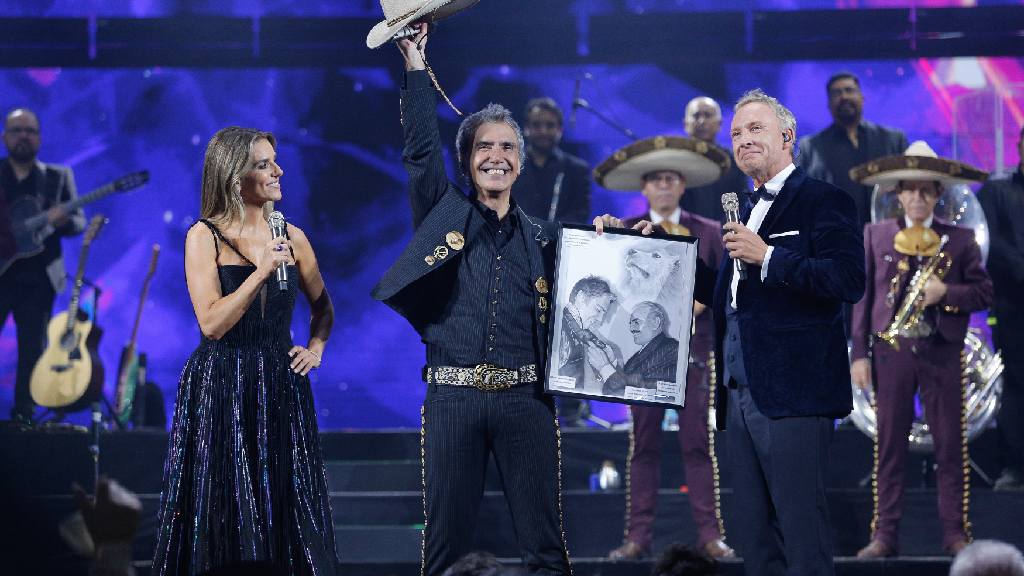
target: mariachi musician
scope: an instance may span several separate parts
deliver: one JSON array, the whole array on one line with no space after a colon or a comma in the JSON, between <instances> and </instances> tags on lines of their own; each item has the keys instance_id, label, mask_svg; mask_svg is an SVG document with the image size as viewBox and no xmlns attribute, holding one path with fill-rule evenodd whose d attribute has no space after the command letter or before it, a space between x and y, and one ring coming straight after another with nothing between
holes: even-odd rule
<instances>
[{"instance_id":1,"label":"mariachi musician","mask_svg":"<svg viewBox=\"0 0 1024 576\"><path fill-rule=\"evenodd\" d=\"M984 179L987 174L962 163L938 157L923 140L910 144L904 155L885 157L851 169L851 178L862 183L894 186L902 216L867 225L864 234L867 280L865 296L853 308L851 373L854 384L866 390L874 388L877 423L874 480L874 505L871 540L857 555L860 559L886 557L898 554L898 525L902 510L905 463L909 434L915 411L914 393L919 390L929 428L934 439L939 516L945 550L953 555L971 541L968 507L970 473L967 448L963 374L963 351L970 313L988 308L992 298L992 287L973 231L940 220L933 213L947 186Z\"/></svg>"},{"instance_id":2,"label":"mariachi musician","mask_svg":"<svg viewBox=\"0 0 1024 576\"><path fill-rule=\"evenodd\" d=\"M4 262L12 262L6 270L0 269L0 327L12 313L17 331L18 355L14 404L11 411L12 421L31 422L35 407L30 394L30 380L33 369L43 351L47 326L56 294L65 290L66 274L61 252L61 238L81 233L85 225L84 215L80 208L69 213L58 205L77 198L74 176L69 167L41 163L37 157L40 145L40 131L38 117L27 108L17 108L6 114L3 131L3 140L8 152L7 158L0 160L0 242ZM17 259L10 214L14 205L30 201L47 212L48 222L54 233L45 238L42 253Z\"/></svg>"},{"instance_id":3,"label":"mariachi musician","mask_svg":"<svg viewBox=\"0 0 1024 576\"><path fill-rule=\"evenodd\" d=\"M610 190L641 191L647 201L648 212L625 220L624 224L630 226L641 220L650 220L655 226L655 234L674 234L697 237L699 256L709 268L717 268L722 256L721 230L718 222L680 209L680 200L688 187L714 184L730 169L731 162L728 152L711 143L691 138L658 136L633 143L616 152L594 170L599 184ZM711 557L732 557L736 554L726 542L719 504L718 471L708 419L708 408L714 388L714 325L711 310L694 301L695 330L690 343L690 360L685 391L685 408L678 409L679 425L678 438L688 486L690 508L698 530L697 546ZM628 459L626 525L623 543L608 554L612 560L634 560L650 555L660 473L662 422L666 408L632 405L630 411L633 420ZM636 356L641 358L649 349L646 344Z\"/></svg>"}]
</instances>

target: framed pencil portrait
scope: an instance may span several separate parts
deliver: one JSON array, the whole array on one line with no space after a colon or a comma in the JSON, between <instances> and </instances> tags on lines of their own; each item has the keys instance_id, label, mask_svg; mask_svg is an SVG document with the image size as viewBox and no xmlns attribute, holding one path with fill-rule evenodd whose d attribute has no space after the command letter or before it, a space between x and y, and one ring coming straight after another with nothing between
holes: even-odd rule
<instances>
[{"instance_id":1,"label":"framed pencil portrait","mask_svg":"<svg viewBox=\"0 0 1024 576\"><path fill-rule=\"evenodd\" d=\"M683 407L693 318L693 294L698 238L676 235L644 236L634 230L606 229L602 236L597 235L593 226L563 224L559 232L555 276L553 286L552 320L544 391L553 394L624 403Z\"/></svg>"}]
</instances>

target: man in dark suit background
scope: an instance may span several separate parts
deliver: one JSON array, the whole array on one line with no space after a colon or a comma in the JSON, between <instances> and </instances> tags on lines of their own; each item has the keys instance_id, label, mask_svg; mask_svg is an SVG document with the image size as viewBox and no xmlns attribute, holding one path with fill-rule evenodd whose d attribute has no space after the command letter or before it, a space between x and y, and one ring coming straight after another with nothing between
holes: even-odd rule
<instances>
[{"instance_id":1,"label":"man in dark suit background","mask_svg":"<svg viewBox=\"0 0 1024 576\"><path fill-rule=\"evenodd\" d=\"M797 162L809 176L831 183L847 192L854 200L857 209L858 221L861 226L871 222L871 201L872 187L863 185L852 180L848 174L851 168L880 157L901 154L907 147L907 139L902 131L873 123L863 119L864 98L858 77L850 72L841 72L831 76L826 85L829 109L834 122L819 133L801 140Z\"/></svg>"},{"instance_id":2,"label":"man in dark suit background","mask_svg":"<svg viewBox=\"0 0 1024 576\"><path fill-rule=\"evenodd\" d=\"M985 213L989 229L990 245L987 268L994 284L994 298L991 314L995 319L993 338L995 345L1001 350L1004 366L1001 405L997 420L1003 458L1003 471L993 487L997 490L1024 490L1024 303L1020 302L1024 290L1024 127L1022 127L1017 145L1019 160L1018 168L1005 177L987 180L978 193L977 197Z\"/></svg>"},{"instance_id":3,"label":"man in dark suit background","mask_svg":"<svg viewBox=\"0 0 1024 576\"><path fill-rule=\"evenodd\" d=\"M589 167L585 161L562 150L560 146L563 134L564 115L557 103L551 97L541 97L530 100L525 107L523 132L527 144L525 168L513 185L512 193L523 210L527 213L547 220L578 223L588 222L590 217L591 175ZM591 412L589 401L567 396L557 398L560 419L565 426L585 426Z\"/></svg>"},{"instance_id":4,"label":"man in dark suit background","mask_svg":"<svg viewBox=\"0 0 1024 576\"><path fill-rule=\"evenodd\" d=\"M513 185L513 194L524 211L547 220L577 223L589 223L591 186L590 169L585 161L562 150L560 145L563 134L563 111L551 97L541 97L529 100L525 109L523 133L527 144L525 169Z\"/></svg>"},{"instance_id":5,"label":"man in dark suit background","mask_svg":"<svg viewBox=\"0 0 1024 576\"><path fill-rule=\"evenodd\" d=\"M739 169L733 161L717 181L701 186L688 186L678 205L687 212L724 223L725 217L721 203L721 195L728 192L739 193L749 188L747 178ZM687 134L693 138L717 146L716 138L721 128L722 118L721 108L718 102L707 96L699 96L690 100L685 107L684 118L684 127Z\"/></svg>"},{"instance_id":6,"label":"man in dark suit background","mask_svg":"<svg viewBox=\"0 0 1024 576\"><path fill-rule=\"evenodd\" d=\"M856 301L864 294L864 249L853 201L837 187L809 177L793 164L796 120L786 107L760 90L752 90L737 102L730 131L735 161L758 188L752 201L745 202L739 223L726 224L725 246L732 259L724 259L716 277L699 263L694 295L702 302L712 301L716 332L716 367L721 378L716 409L719 430L726 429L732 464L734 504L743 521L735 527L738 554L743 557L747 574L760 576L833 574L832 542L824 482L834 419L847 415L853 407L841 303ZM745 263L745 278L734 271L734 259Z\"/></svg>"},{"instance_id":7,"label":"man in dark suit background","mask_svg":"<svg viewBox=\"0 0 1024 576\"><path fill-rule=\"evenodd\" d=\"M0 329L12 312L17 331L18 353L14 405L11 412L12 420L31 422L35 407L29 388L32 371L43 351L47 327L56 294L65 290L66 274L61 247L61 238L78 234L84 229L85 218L80 208L69 213L58 205L77 198L74 176L69 167L44 163L38 160L40 144L40 124L34 112L25 108L17 108L7 114L2 135L9 156L0 161L0 203L5 204L8 215L17 202L34 202L47 213L48 224L54 231L45 239L43 251L37 255L16 260L7 270L0 272ZM9 236L11 221L2 219L0 227L8 227L4 235Z\"/></svg>"}]
</instances>

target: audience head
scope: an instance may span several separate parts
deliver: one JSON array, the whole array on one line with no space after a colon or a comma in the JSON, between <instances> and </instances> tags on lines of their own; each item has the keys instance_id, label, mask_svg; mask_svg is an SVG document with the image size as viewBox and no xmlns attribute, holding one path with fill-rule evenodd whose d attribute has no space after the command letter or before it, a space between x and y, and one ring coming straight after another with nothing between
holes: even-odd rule
<instances>
[{"instance_id":1,"label":"audience head","mask_svg":"<svg viewBox=\"0 0 1024 576\"><path fill-rule=\"evenodd\" d=\"M658 560L652 572L653 576L718 576L718 566L716 561L703 553L681 544L674 544L667 548Z\"/></svg>"},{"instance_id":2,"label":"audience head","mask_svg":"<svg viewBox=\"0 0 1024 576\"><path fill-rule=\"evenodd\" d=\"M1013 545L1003 542L992 540L976 540L958 553L953 562L950 571L950 576L1024 576L1024 555Z\"/></svg>"},{"instance_id":3,"label":"audience head","mask_svg":"<svg viewBox=\"0 0 1024 576\"><path fill-rule=\"evenodd\" d=\"M447 569L442 576L499 576L503 574L503 569L497 558L492 554L488 552L471 552L458 560Z\"/></svg>"}]
</instances>

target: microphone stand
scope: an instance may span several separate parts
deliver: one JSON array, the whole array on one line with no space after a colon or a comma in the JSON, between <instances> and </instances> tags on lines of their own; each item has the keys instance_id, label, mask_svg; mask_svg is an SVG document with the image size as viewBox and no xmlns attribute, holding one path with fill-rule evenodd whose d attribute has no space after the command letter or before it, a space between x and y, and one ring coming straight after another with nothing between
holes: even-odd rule
<instances>
[{"instance_id":1,"label":"microphone stand","mask_svg":"<svg viewBox=\"0 0 1024 576\"><path fill-rule=\"evenodd\" d=\"M589 112L608 126L621 133L631 140L635 141L639 139L637 135L630 129L622 125L595 108L585 99L577 97L573 102L573 109L581 109Z\"/></svg>"}]
</instances>

